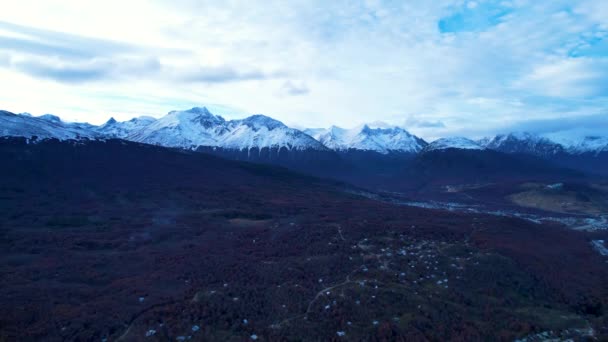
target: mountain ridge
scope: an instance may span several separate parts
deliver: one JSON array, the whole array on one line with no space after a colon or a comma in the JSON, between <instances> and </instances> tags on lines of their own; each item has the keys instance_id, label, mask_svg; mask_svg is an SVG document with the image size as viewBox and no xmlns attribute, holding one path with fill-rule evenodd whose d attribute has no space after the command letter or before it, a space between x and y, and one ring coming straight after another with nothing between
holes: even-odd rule
<instances>
[{"instance_id":1,"label":"mountain ridge","mask_svg":"<svg viewBox=\"0 0 608 342\"><path fill-rule=\"evenodd\" d=\"M512 132L474 141L464 137L444 137L429 143L403 128L386 124L365 124L349 129L334 126L300 130L289 127L280 121L262 114L255 114L242 119L227 120L211 112L205 107L194 107L187 110L174 110L159 119L148 116L136 117L126 121L117 121L113 117L103 124L97 126L86 123L73 123L62 121L60 117L52 114L33 116L27 113L15 114L8 111L0 111L0 136L16 136L65 139L98 139L115 138L170 147L193 149L208 147L236 150L269 149L336 151L341 153L349 151L366 151L383 154L416 154L434 148L490 149L506 153L529 154L546 158L554 158L561 155L596 155L608 153L608 137L554 133L540 134L525 132Z\"/></svg>"}]
</instances>

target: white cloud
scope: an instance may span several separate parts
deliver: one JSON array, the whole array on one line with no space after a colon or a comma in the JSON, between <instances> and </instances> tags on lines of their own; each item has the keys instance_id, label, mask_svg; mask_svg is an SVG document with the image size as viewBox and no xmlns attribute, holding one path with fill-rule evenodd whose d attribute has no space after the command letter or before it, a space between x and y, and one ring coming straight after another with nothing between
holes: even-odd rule
<instances>
[{"instance_id":1,"label":"white cloud","mask_svg":"<svg viewBox=\"0 0 608 342\"><path fill-rule=\"evenodd\" d=\"M575 6L575 12L587 16L591 20L601 25L602 29L607 30L608 28L608 2L604 1L590 0L584 0Z\"/></svg>"},{"instance_id":2,"label":"white cloud","mask_svg":"<svg viewBox=\"0 0 608 342\"><path fill-rule=\"evenodd\" d=\"M281 86L280 93L281 96L296 96L305 95L309 93L310 91L309 89L304 82L296 82L289 80L288 80Z\"/></svg>"},{"instance_id":3,"label":"white cloud","mask_svg":"<svg viewBox=\"0 0 608 342\"><path fill-rule=\"evenodd\" d=\"M516 87L520 87L533 93L534 94L562 98L584 98L598 96L608 96L608 58L602 59L580 58L565 58L563 59L553 60L535 67L530 74L524 76L522 79L515 82Z\"/></svg>"}]
</instances>

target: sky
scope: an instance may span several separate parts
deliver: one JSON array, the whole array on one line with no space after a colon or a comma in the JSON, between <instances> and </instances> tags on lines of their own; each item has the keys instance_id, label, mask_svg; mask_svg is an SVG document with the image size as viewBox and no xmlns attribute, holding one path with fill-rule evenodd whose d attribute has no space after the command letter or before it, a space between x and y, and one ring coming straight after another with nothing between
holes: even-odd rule
<instances>
[{"instance_id":1,"label":"sky","mask_svg":"<svg viewBox=\"0 0 608 342\"><path fill-rule=\"evenodd\" d=\"M202 106L231 120L255 113L263 113L294 127L356 126L363 123L381 121L401 126L426 139L450 135L479 137L515 129L535 131L575 128L590 133L605 131L608 124L608 0L508 0L358 1L292 0L288 1L120 0L91 1L75 0L0 0L0 108L15 112L54 113L69 121L83 121L99 124L111 117L122 120L142 115L159 117L171 110Z\"/></svg>"}]
</instances>

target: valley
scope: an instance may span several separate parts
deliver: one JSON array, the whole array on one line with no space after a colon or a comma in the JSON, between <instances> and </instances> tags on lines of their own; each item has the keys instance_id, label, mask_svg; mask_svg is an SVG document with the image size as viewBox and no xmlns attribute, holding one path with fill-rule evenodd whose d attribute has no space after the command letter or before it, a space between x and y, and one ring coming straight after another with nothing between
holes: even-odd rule
<instances>
[{"instance_id":1,"label":"valley","mask_svg":"<svg viewBox=\"0 0 608 342\"><path fill-rule=\"evenodd\" d=\"M564 339L602 338L607 335L608 259L597 251L608 238L608 229L574 230L549 220L538 222L506 215L493 215L480 210L454 210L361 196L361 190L345 183L318 179L269 166L230 161L204 154L114 140L95 142L71 142L49 141L29 145L25 139L5 139L0 145L0 155L6 166L0 171L1 283L0 340L139 340L439 340L526 339L539 335ZM486 197L497 192L482 186L463 186Z\"/></svg>"}]
</instances>

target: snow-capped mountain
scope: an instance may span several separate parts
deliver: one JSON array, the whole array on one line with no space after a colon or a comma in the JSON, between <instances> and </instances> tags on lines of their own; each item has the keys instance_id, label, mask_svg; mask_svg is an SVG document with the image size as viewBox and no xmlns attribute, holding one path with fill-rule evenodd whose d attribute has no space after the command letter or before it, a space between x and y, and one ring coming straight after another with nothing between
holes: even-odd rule
<instances>
[{"instance_id":1,"label":"snow-capped mountain","mask_svg":"<svg viewBox=\"0 0 608 342\"><path fill-rule=\"evenodd\" d=\"M525 133L514 133L497 135L496 137L479 141L481 145L489 149L511 154L525 154L541 158L561 167L582 171L591 174L601 174L608 175L608 137L585 135L575 128L571 130L539 134Z\"/></svg>"},{"instance_id":2,"label":"snow-capped mountain","mask_svg":"<svg viewBox=\"0 0 608 342\"><path fill-rule=\"evenodd\" d=\"M536 134L521 132L497 135L493 138L480 140L479 143L486 148L508 153L521 153L542 156L555 156L563 153L570 154L576 154L608 152L608 136L591 136L568 131L555 132L540 134Z\"/></svg>"},{"instance_id":3,"label":"snow-capped mountain","mask_svg":"<svg viewBox=\"0 0 608 342\"><path fill-rule=\"evenodd\" d=\"M311 149L320 150L324 150L327 148L308 135L296 129L290 128L285 125L281 122L266 116L257 114L241 120L227 121L228 132L222 137L220 146L231 149L241 149L262 148L266 147L273 148L283 148L301 150Z\"/></svg>"},{"instance_id":4,"label":"snow-capped mountain","mask_svg":"<svg viewBox=\"0 0 608 342\"><path fill-rule=\"evenodd\" d=\"M59 116L58 116L51 114L44 114L38 117L38 118L52 122L57 123L61 123L62 121ZM27 113L26 114L31 117L31 114Z\"/></svg>"},{"instance_id":5,"label":"snow-capped mountain","mask_svg":"<svg viewBox=\"0 0 608 342\"><path fill-rule=\"evenodd\" d=\"M117 138L124 139L131 134L143 128L157 120L153 117L147 116L141 116L127 121L120 122L115 120L114 118L110 118L107 122L101 125L93 128L95 131L102 135L106 137L113 138Z\"/></svg>"},{"instance_id":6,"label":"snow-capped mountain","mask_svg":"<svg viewBox=\"0 0 608 342\"><path fill-rule=\"evenodd\" d=\"M218 146L217 136L221 135L225 133L225 121L222 117L211 114L205 107L181 111L171 111L165 116L138 130L127 136L127 140L152 144L170 147L175 147L193 149L199 146Z\"/></svg>"},{"instance_id":7,"label":"snow-capped mountain","mask_svg":"<svg viewBox=\"0 0 608 342\"><path fill-rule=\"evenodd\" d=\"M40 139L47 139L52 138L64 140L71 139L93 138L97 136L90 128L92 125L77 123L67 123L62 121L59 117L48 114L38 117L34 117L30 115L15 114L7 111L0 111L0 136L10 136L31 138L36 137Z\"/></svg>"},{"instance_id":8,"label":"snow-capped mountain","mask_svg":"<svg viewBox=\"0 0 608 342\"><path fill-rule=\"evenodd\" d=\"M565 145L567 149L570 153L575 153L577 154L589 152L593 153L608 152L608 137L592 136L586 136L572 145Z\"/></svg>"},{"instance_id":9,"label":"snow-capped mountain","mask_svg":"<svg viewBox=\"0 0 608 342\"><path fill-rule=\"evenodd\" d=\"M197 107L187 110L170 112L159 120L145 115L121 123L112 118L102 125L96 126L86 123L71 123L62 121L58 116L50 114L35 117L27 113L15 114L0 110L0 136L16 136L61 139L93 139L116 138L157 145L189 149L213 149L241 151L256 149L308 151L360 151L375 152L385 155L408 155L426 151L451 148L462 149L488 149L506 153L522 153L553 159L565 156L604 155L608 152L608 137L579 134L574 131L537 134L515 132L475 141L461 137L443 138L429 144L402 128L379 123L358 126L352 129L346 129L334 126L327 128L299 130L288 127L281 122L264 115L255 115L239 120L226 120L220 116L212 114L206 107Z\"/></svg>"},{"instance_id":10,"label":"snow-capped mountain","mask_svg":"<svg viewBox=\"0 0 608 342\"><path fill-rule=\"evenodd\" d=\"M439 150L453 149L470 150L482 150L485 148L478 143L470 139L462 137L452 137L448 138L442 138L434 141L427 146L422 150L425 152Z\"/></svg>"},{"instance_id":11,"label":"snow-capped mountain","mask_svg":"<svg viewBox=\"0 0 608 342\"><path fill-rule=\"evenodd\" d=\"M603 152L608 152L608 137L586 135L575 132L564 131L562 132L555 132L546 134L545 137L563 146L566 151L571 154L576 154L593 153L595 154Z\"/></svg>"},{"instance_id":12,"label":"snow-capped mountain","mask_svg":"<svg viewBox=\"0 0 608 342\"><path fill-rule=\"evenodd\" d=\"M74 131L78 131L82 136L91 138L96 135L94 131L97 126L88 123L76 122L67 122L63 121L60 117L52 114L45 114L37 117L37 118L50 122ZM30 113L25 113L26 116L32 117Z\"/></svg>"},{"instance_id":13,"label":"snow-capped mountain","mask_svg":"<svg viewBox=\"0 0 608 342\"><path fill-rule=\"evenodd\" d=\"M329 148L334 150L341 151L355 150L370 151L386 154L393 152L412 153L417 153L423 149L427 144L425 141L411 134L405 130L399 127L375 127L373 128L368 125L364 125L351 129L346 129L335 126L325 129L308 129L304 131Z\"/></svg>"},{"instance_id":14,"label":"snow-capped mountain","mask_svg":"<svg viewBox=\"0 0 608 342\"><path fill-rule=\"evenodd\" d=\"M564 152L564 147L561 145L549 139L536 134L524 132L516 132L518 133L502 134L498 135L491 139L485 141L484 147L490 149L506 153L516 153L529 154L541 156L549 156L558 154Z\"/></svg>"},{"instance_id":15,"label":"snow-capped mountain","mask_svg":"<svg viewBox=\"0 0 608 342\"><path fill-rule=\"evenodd\" d=\"M128 140L171 147L194 149L201 147L218 147L227 149L244 150L258 148L308 150L306 149L325 150L324 146L303 132L288 127L279 121L263 115L254 115L244 119L227 121L223 117L212 114L206 107L200 108L196 107L185 111L174 111L127 136Z\"/></svg>"}]
</instances>

